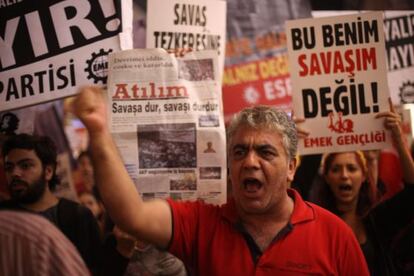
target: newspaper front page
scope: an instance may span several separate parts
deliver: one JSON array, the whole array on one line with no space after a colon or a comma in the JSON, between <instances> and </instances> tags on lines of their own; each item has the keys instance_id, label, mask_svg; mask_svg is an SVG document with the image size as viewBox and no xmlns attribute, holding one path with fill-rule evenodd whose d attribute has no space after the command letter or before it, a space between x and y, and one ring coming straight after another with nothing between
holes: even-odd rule
<instances>
[{"instance_id":1,"label":"newspaper front page","mask_svg":"<svg viewBox=\"0 0 414 276\"><path fill-rule=\"evenodd\" d=\"M182 58L178 58L162 49L137 49L113 53L109 57L108 96L110 121L112 133L126 167L144 200L155 198L172 198L178 200L193 200L200 199L213 204L223 204L226 199L226 158L225 132L223 119L221 89L218 70L217 52L212 50L188 53Z\"/></svg>"}]
</instances>

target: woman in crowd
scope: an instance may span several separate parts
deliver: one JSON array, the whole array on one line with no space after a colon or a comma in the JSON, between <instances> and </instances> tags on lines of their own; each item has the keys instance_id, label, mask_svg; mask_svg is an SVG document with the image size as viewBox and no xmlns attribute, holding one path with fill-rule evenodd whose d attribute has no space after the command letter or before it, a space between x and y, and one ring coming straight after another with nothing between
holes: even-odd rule
<instances>
[{"instance_id":1,"label":"woman in crowd","mask_svg":"<svg viewBox=\"0 0 414 276\"><path fill-rule=\"evenodd\" d=\"M88 151L84 151L79 154L77 161L77 168L74 174L75 187L78 194L79 195L84 192L96 193L95 192L96 189L94 179L94 173L91 158Z\"/></svg>"},{"instance_id":2,"label":"woman in crowd","mask_svg":"<svg viewBox=\"0 0 414 276\"><path fill-rule=\"evenodd\" d=\"M375 187L370 180L369 173L364 155L358 151L354 152L332 153L325 156L322 164L323 182L319 195L319 199L317 203L335 213L339 216L351 227L359 242L366 258L371 275L399 275L394 261L390 253L393 239L414 220L414 164L410 154L410 149L406 144L401 129L399 116L391 107L391 111L377 114L376 118L383 118L386 128L391 130L393 142L399 154L405 186L403 190L391 198L376 205L376 194Z\"/></svg>"},{"instance_id":3,"label":"woman in crowd","mask_svg":"<svg viewBox=\"0 0 414 276\"><path fill-rule=\"evenodd\" d=\"M84 206L90 209L97 221L98 225L100 229L101 238L103 238L107 231L106 227L105 229L106 223L106 213L103 204L97 199L93 193L84 191L77 197L79 198L79 202Z\"/></svg>"}]
</instances>

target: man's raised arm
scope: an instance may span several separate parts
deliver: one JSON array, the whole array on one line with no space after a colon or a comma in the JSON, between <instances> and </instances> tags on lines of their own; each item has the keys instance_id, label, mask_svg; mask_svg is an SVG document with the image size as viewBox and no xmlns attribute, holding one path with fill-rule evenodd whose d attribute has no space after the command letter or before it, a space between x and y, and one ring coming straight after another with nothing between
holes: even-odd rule
<instances>
[{"instance_id":1,"label":"man's raised arm","mask_svg":"<svg viewBox=\"0 0 414 276\"><path fill-rule=\"evenodd\" d=\"M139 195L133 182L126 170L110 133L107 120L106 107L103 92L99 87L85 87L80 89L79 93L73 103L72 109L76 115L83 123L88 131L90 139L90 146L96 182L96 184L102 197L104 204L115 224L125 231L133 235L137 238L154 244L165 249L171 239L172 231L172 221L170 209L168 203L162 200L156 200L148 202L144 202Z\"/></svg>"}]
</instances>

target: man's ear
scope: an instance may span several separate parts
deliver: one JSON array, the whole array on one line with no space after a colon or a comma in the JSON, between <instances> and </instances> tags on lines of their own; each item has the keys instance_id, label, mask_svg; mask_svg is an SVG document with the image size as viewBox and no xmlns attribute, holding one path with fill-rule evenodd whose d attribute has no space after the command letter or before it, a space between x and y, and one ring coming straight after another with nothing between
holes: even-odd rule
<instances>
[{"instance_id":1,"label":"man's ear","mask_svg":"<svg viewBox=\"0 0 414 276\"><path fill-rule=\"evenodd\" d=\"M50 181L52 179L53 175L54 167L51 165L46 165L45 168L45 175L46 181Z\"/></svg>"},{"instance_id":2,"label":"man's ear","mask_svg":"<svg viewBox=\"0 0 414 276\"><path fill-rule=\"evenodd\" d=\"M289 161L288 166L287 178L288 182L292 182L293 181L297 166L298 162L297 158L299 157L294 157Z\"/></svg>"}]
</instances>

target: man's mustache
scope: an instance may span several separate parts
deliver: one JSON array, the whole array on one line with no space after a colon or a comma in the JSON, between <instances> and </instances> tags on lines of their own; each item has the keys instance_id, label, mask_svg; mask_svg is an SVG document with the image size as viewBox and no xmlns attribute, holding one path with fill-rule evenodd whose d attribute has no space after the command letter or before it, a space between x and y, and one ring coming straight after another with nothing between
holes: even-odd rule
<instances>
[{"instance_id":1,"label":"man's mustache","mask_svg":"<svg viewBox=\"0 0 414 276\"><path fill-rule=\"evenodd\" d=\"M21 185L28 186L28 183L25 181L18 179L13 179L9 185L9 187L13 187L17 185Z\"/></svg>"}]
</instances>

